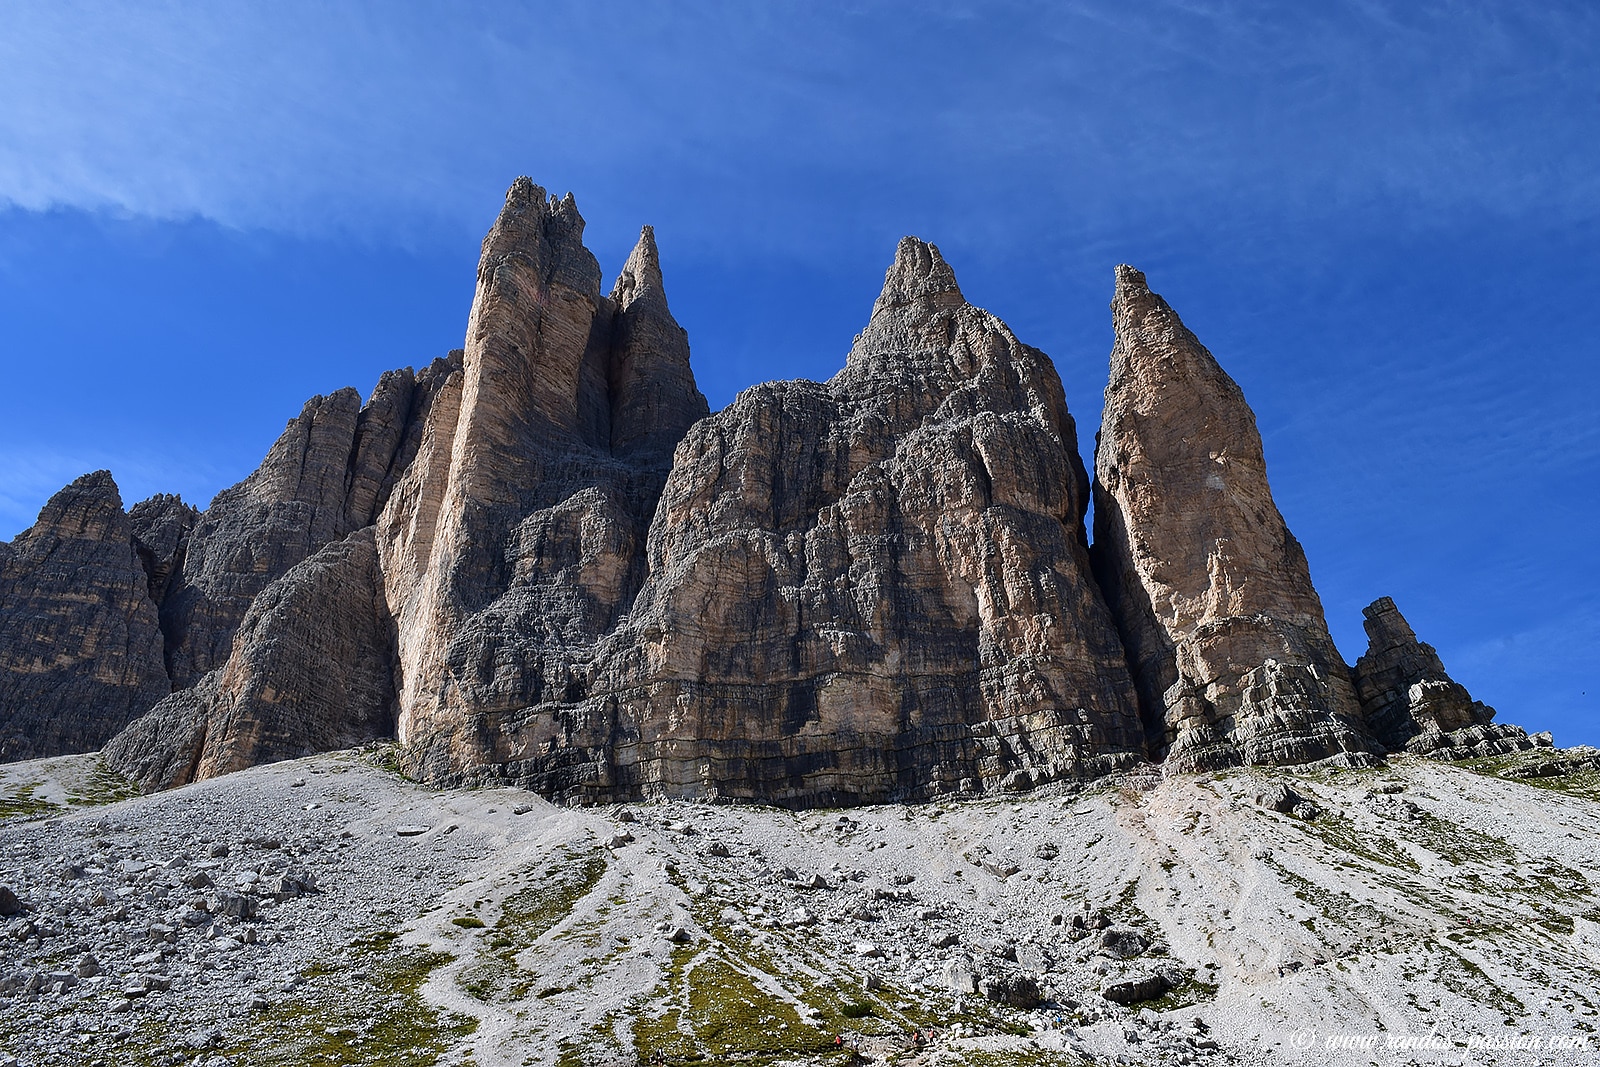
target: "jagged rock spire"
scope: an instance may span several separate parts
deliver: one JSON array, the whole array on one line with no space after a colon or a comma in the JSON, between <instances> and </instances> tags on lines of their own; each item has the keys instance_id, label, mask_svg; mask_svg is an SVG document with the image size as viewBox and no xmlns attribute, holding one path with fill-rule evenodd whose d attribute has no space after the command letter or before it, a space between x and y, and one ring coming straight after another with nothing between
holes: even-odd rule
<instances>
[{"instance_id":1,"label":"jagged rock spire","mask_svg":"<svg viewBox=\"0 0 1600 1067\"><path fill-rule=\"evenodd\" d=\"M624 311L643 299L658 301L664 306L666 301L657 245L653 226L646 225L641 228L640 236L618 276L609 297Z\"/></svg>"},{"instance_id":2,"label":"jagged rock spire","mask_svg":"<svg viewBox=\"0 0 1600 1067\"><path fill-rule=\"evenodd\" d=\"M1357 689L1371 734L1388 750L1430 754L1449 759L1496 755L1530 748L1534 744L1518 726L1492 724L1495 709L1472 699L1467 690L1448 675L1435 649L1418 638L1391 598L1381 596L1363 610L1363 622L1370 646L1357 662L1355 673Z\"/></svg>"},{"instance_id":3,"label":"jagged rock spire","mask_svg":"<svg viewBox=\"0 0 1600 1067\"><path fill-rule=\"evenodd\" d=\"M933 307L954 307L965 303L953 270L945 261L937 246L913 236L907 236L900 239L894 260L886 273L883 289L874 304L873 313L922 301Z\"/></svg>"},{"instance_id":4,"label":"jagged rock spire","mask_svg":"<svg viewBox=\"0 0 1600 1067\"><path fill-rule=\"evenodd\" d=\"M691 425L709 413L707 402L697 387L690 367L688 337L668 308L653 227L645 226L610 295L617 308L608 364L610 399L610 450L618 458L665 468L671 464L673 450Z\"/></svg>"},{"instance_id":5,"label":"jagged rock spire","mask_svg":"<svg viewBox=\"0 0 1600 1067\"><path fill-rule=\"evenodd\" d=\"M1101 434L1096 448L1095 568L1128 650L1154 749L1179 770L1231 765L1305 763L1327 758L1365 760L1359 710L1346 667L1333 645L1303 552L1272 500L1260 436L1242 392L1137 269L1119 265L1112 308L1115 332Z\"/></svg>"}]
</instances>

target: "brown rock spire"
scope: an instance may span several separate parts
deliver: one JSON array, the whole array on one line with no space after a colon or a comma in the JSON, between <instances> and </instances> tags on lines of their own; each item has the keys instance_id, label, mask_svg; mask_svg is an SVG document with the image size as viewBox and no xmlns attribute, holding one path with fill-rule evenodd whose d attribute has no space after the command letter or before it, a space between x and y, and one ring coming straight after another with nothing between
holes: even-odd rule
<instances>
[{"instance_id":1,"label":"brown rock spire","mask_svg":"<svg viewBox=\"0 0 1600 1067\"><path fill-rule=\"evenodd\" d=\"M1137 270L1119 265L1112 308L1116 335L1096 456L1095 551L1096 570L1127 647L1151 739L1177 770L1248 764L1304 763L1329 758L1355 762L1368 758L1349 672L1332 642L1303 552L1272 500L1260 436L1242 392Z\"/></svg>"},{"instance_id":2,"label":"brown rock spire","mask_svg":"<svg viewBox=\"0 0 1600 1067\"><path fill-rule=\"evenodd\" d=\"M620 459L663 467L670 466L674 447L693 423L709 413L707 402L698 389L690 369L688 338L668 309L653 229L646 225L617 280L610 297L616 308L609 365L611 452Z\"/></svg>"}]
</instances>

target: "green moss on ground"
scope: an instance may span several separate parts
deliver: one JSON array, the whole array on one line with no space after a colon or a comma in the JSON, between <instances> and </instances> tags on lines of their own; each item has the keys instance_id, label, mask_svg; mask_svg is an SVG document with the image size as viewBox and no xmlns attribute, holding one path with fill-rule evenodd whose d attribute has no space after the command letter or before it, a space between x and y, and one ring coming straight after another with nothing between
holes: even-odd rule
<instances>
[{"instance_id":1,"label":"green moss on ground","mask_svg":"<svg viewBox=\"0 0 1600 1067\"><path fill-rule=\"evenodd\" d=\"M94 806L112 803L142 795L142 791L137 783L112 770L102 759L97 759L80 790L74 790L69 796L69 804L73 806Z\"/></svg>"},{"instance_id":2,"label":"green moss on ground","mask_svg":"<svg viewBox=\"0 0 1600 1067\"><path fill-rule=\"evenodd\" d=\"M36 796L37 791L44 783L34 782L19 785L0 798L0 822L24 820L43 816L57 810L57 806Z\"/></svg>"},{"instance_id":3,"label":"green moss on ground","mask_svg":"<svg viewBox=\"0 0 1600 1067\"><path fill-rule=\"evenodd\" d=\"M580 853L561 848L550 864L523 872L528 885L504 898L494 923L487 928L473 962L457 975L458 985L473 998L488 1002L520 1001L528 997L537 978L519 967L516 957L571 914L578 903L594 889L606 871L608 862L604 850L596 848Z\"/></svg>"},{"instance_id":4,"label":"green moss on ground","mask_svg":"<svg viewBox=\"0 0 1600 1067\"><path fill-rule=\"evenodd\" d=\"M353 943L353 958L362 964L364 979L348 974L324 992L314 980L300 995L244 1017L229 1047L220 1050L237 1067L431 1067L475 1032L478 1020L434 1008L419 993L430 973L454 959L449 954L397 948L394 934L382 933ZM312 977L340 973L339 967L308 968Z\"/></svg>"}]
</instances>

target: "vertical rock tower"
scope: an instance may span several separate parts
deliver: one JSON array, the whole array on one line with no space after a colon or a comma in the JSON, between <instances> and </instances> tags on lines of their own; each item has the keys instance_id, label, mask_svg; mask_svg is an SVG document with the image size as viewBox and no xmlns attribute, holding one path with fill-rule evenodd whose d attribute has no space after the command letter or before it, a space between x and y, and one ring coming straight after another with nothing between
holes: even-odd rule
<instances>
[{"instance_id":1,"label":"vertical rock tower","mask_svg":"<svg viewBox=\"0 0 1600 1067\"><path fill-rule=\"evenodd\" d=\"M552 700L579 701L589 692L588 664L598 637L611 630L643 580L643 540L677 442L709 410L690 373L687 340L667 309L653 234L644 231L610 297L601 294L599 265L582 242L584 223L571 196L558 201L524 177L515 183L483 246L460 378L449 402L438 405L417 459L377 522L377 543L390 606L398 626L399 732L416 772L435 779L506 761L521 750L518 724L526 709Z\"/></svg>"},{"instance_id":2,"label":"vertical rock tower","mask_svg":"<svg viewBox=\"0 0 1600 1067\"><path fill-rule=\"evenodd\" d=\"M1094 564L1129 655L1154 753L1176 770L1369 758L1349 671L1332 642L1301 546L1287 528L1269 489L1260 434L1240 389L1137 270L1120 265L1112 304L1115 338L1096 459Z\"/></svg>"}]
</instances>

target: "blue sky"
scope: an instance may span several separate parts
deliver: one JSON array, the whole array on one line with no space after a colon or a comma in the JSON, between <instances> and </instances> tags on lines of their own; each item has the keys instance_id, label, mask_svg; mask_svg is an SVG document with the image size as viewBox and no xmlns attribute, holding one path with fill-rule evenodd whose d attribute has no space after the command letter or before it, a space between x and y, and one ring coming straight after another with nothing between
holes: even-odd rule
<instances>
[{"instance_id":1,"label":"blue sky","mask_svg":"<svg viewBox=\"0 0 1600 1067\"><path fill-rule=\"evenodd\" d=\"M199 503L246 474L308 396L350 384L368 391L383 368L422 363L462 343L478 244L516 174L577 197L603 268L614 275L643 222L656 225L672 307L690 333L695 370L714 408L760 379L832 375L865 320L898 236L911 232L940 244L968 294L1057 361L1089 455L1105 378L1112 265L1137 264L1240 382L1258 414L1278 502L1305 546L1337 640L1349 660L1361 652L1360 607L1388 593L1476 696L1564 743L1600 743L1600 535L1600 342L1593 322L1600 286L1600 8L1590 3L1350 2L1309 5L1246 2L486 4L18 3L0 19L0 538L24 529L53 490L87 469L111 467L128 503L162 489Z\"/></svg>"}]
</instances>

